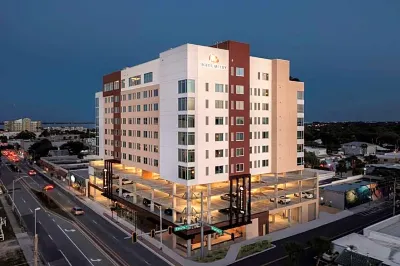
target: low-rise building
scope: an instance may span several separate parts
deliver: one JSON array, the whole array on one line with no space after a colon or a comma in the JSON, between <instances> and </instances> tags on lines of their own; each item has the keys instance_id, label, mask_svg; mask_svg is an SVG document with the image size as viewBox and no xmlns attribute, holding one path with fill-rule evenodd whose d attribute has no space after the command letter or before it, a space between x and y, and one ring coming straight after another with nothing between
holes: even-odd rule
<instances>
[{"instance_id":1,"label":"low-rise building","mask_svg":"<svg viewBox=\"0 0 400 266\"><path fill-rule=\"evenodd\" d=\"M5 131L14 132L19 132L27 130L28 131L34 132L38 132L41 130L42 126L41 121L33 121L29 118L21 118L23 119L19 119L10 121L4 121L4 129Z\"/></svg>"}]
</instances>

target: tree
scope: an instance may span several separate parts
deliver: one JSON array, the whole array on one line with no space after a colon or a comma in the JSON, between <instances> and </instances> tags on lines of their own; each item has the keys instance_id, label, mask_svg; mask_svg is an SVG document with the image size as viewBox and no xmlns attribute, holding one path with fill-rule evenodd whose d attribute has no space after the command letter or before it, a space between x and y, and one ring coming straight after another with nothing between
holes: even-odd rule
<instances>
[{"instance_id":1,"label":"tree","mask_svg":"<svg viewBox=\"0 0 400 266\"><path fill-rule=\"evenodd\" d=\"M82 150L88 149L88 147L83 143L79 141L70 141L60 146L60 149L65 149L69 150L70 153L74 155L78 155L80 154Z\"/></svg>"},{"instance_id":2,"label":"tree","mask_svg":"<svg viewBox=\"0 0 400 266\"><path fill-rule=\"evenodd\" d=\"M286 242L284 245L284 247L287 253L289 261L291 265L298 265L301 255L304 250L302 244L301 244L297 242Z\"/></svg>"},{"instance_id":3,"label":"tree","mask_svg":"<svg viewBox=\"0 0 400 266\"><path fill-rule=\"evenodd\" d=\"M344 160L340 160L338 163L337 167L336 168L336 172L339 173L340 173L341 178L343 177L342 174L347 172L346 162Z\"/></svg>"},{"instance_id":4,"label":"tree","mask_svg":"<svg viewBox=\"0 0 400 266\"><path fill-rule=\"evenodd\" d=\"M46 129L38 136L41 137L49 137L51 135L49 131Z\"/></svg>"},{"instance_id":5,"label":"tree","mask_svg":"<svg viewBox=\"0 0 400 266\"><path fill-rule=\"evenodd\" d=\"M331 241L328 238L320 236L312 239L309 243L309 244L314 251L317 255L318 259L316 265L318 266L323 254L326 252L330 252L332 249L332 245Z\"/></svg>"},{"instance_id":6,"label":"tree","mask_svg":"<svg viewBox=\"0 0 400 266\"><path fill-rule=\"evenodd\" d=\"M7 136L0 136L0 142L3 143L7 143L8 139Z\"/></svg>"},{"instance_id":7,"label":"tree","mask_svg":"<svg viewBox=\"0 0 400 266\"><path fill-rule=\"evenodd\" d=\"M320 162L320 160L316 157L315 153L311 152L304 151L304 158L305 164L310 165L312 167L314 167L319 166Z\"/></svg>"},{"instance_id":8,"label":"tree","mask_svg":"<svg viewBox=\"0 0 400 266\"><path fill-rule=\"evenodd\" d=\"M22 131L15 136L15 139L19 139L26 140L36 139L36 134L32 132L25 130L26 131Z\"/></svg>"},{"instance_id":9,"label":"tree","mask_svg":"<svg viewBox=\"0 0 400 266\"><path fill-rule=\"evenodd\" d=\"M36 160L40 158L41 157L47 156L50 149L51 150L53 148L52 143L47 139L43 139L39 141L32 144L28 150L29 153L35 157L32 159Z\"/></svg>"}]
</instances>

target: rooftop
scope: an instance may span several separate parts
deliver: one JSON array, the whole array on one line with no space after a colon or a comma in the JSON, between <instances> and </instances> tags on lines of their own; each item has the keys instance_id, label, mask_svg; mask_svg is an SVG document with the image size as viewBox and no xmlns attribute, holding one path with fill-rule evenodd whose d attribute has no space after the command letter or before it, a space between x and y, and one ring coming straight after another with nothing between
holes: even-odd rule
<instances>
[{"instance_id":1,"label":"rooftop","mask_svg":"<svg viewBox=\"0 0 400 266\"><path fill-rule=\"evenodd\" d=\"M356 189L362 186L366 186L370 184L369 182L360 180L356 180L358 181L352 182L339 184L327 186L323 187L324 190L327 190L341 192L345 192L354 189Z\"/></svg>"}]
</instances>

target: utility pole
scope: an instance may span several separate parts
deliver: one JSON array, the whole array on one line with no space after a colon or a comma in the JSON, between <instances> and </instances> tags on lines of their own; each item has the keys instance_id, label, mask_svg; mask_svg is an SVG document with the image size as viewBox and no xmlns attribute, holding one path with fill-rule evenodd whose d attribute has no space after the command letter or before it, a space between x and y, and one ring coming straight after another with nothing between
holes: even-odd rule
<instances>
[{"instance_id":1,"label":"utility pole","mask_svg":"<svg viewBox=\"0 0 400 266\"><path fill-rule=\"evenodd\" d=\"M397 178L395 175L394 179L394 183L393 192L394 190L393 194L394 192L393 196L394 194L393 199L393 216L395 216L396 212L396 188L397 182Z\"/></svg>"},{"instance_id":2,"label":"utility pole","mask_svg":"<svg viewBox=\"0 0 400 266\"><path fill-rule=\"evenodd\" d=\"M201 217L200 221L201 229L201 258L204 258L204 231L203 214L203 192L201 192L201 197L200 195L201 201Z\"/></svg>"}]
</instances>

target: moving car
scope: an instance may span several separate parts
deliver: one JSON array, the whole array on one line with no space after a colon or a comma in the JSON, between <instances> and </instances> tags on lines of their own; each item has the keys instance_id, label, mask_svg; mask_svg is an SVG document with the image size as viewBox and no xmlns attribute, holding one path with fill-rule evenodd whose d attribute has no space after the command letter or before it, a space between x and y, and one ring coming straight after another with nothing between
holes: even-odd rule
<instances>
[{"instance_id":1,"label":"moving car","mask_svg":"<svg viewBox=\"0 0 400 266\"><path fill-rule=\"evenodd\" d=\"M122 184L125 185L129 184L133 184L133 181L125 178L122 179Z\"/></svg>"},{"instance_id":2,"label":"moving car","mask_svg":"<svg viewBox=\"0 0 400 266\"><path fill-rule=\"evenodd\" d=\"M29 170L28 173L29 176L33 176L37 174L35 170Z\"/></svg>"},{"instance_id":3,"label":"moving car","mask_svg":"<svg viewBox=\"0 0 400 266\"><path fill-rule=\"evenodd\" d=\"M232 196L233 200L237 199L236 198L236 194L235 193L231 194L227 193L225 194L220 196L221 199L223 200L230 201Z\"/></svg>"},{"instance_id":4,"label":"moving car","mask_svg":"<svg viewBox=\"0 0 400 266\"><path fill-rule=\"evenodd\" d=\"M84 213L83 209L79 207L75 206L76 207L73 207L71 212L73 213L71 214L77 215L75 216L81 215L85 214Z\"/></svg>"},{"instance_id":5,"label":"moving car","mask_svg":"<svg viewBox=\"0 0 400 266\"><path fill-rule=\"evenodd\" d=\"M288 204L292 201L291 200L289 197L285 196L280 196L278 199L278 203L283 204ZM275 198L271 198L270 200L271 202L275 202Z\"/></svg>"},{"instance_id":6,"label":"moving car","mask_svg":"<svg viewBox=\"0 0 400 266\"><path fill-rule=\"evenodd\" d=\"M314 197L314 195L310 192L301 192L301 197L304 198L309 199L313 199ZM300 195L299 193L295 193L294 195L295 197L299 197Z\"/></svg>"}]
</instances>

